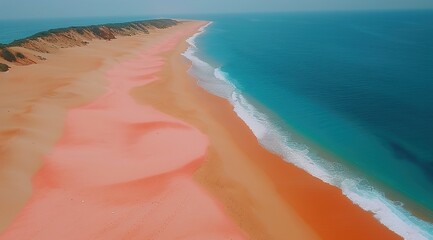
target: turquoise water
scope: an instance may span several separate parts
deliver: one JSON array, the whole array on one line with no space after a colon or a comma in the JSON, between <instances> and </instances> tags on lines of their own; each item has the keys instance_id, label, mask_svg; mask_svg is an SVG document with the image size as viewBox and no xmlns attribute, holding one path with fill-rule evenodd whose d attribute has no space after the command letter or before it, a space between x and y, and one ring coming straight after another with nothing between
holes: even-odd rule
<instances>
[{"instance_id":1,"label":"turquoise water","mask_svg":"<svg viewBox=\"0 0 433 240\"><path fill-rule=\"evenodd\" d=\"M429 11L395 12L356 12L222 15L206 17L214 22L206 28L206 32L195 40L196 48L192 48L186 55L196 62L190 71L201 79L200 85L212 92L231 101L236 111L250 126L264 145L317 177L341 188L344 194L367 210L374 212L383 223L401 235L413 239L433 239L433 225L415 218L404 207L416 206L422 209L423 217L430 222L433 218L433 12ZM209 63L197 62L197 57Z\"/></svg>"},{"instance_id":2,"label":"turquoise water","mask_svg":"<svg viewBox=\"0 0 433 240\"><path fill-rule=\"evenodd\" d=\"M188 16L192 18L213 20L213 24L207 27L204 34L189 41L194 45L184 55L193 61L191 73L198 77L200 85L212 93L228 99L233 105L235 111L250 127L264 146L315 176L342 189L343 194L366 210L371 212L387 227L408 239L433 239L433 225L417 218L409 210L419 208L427 222L433 220L433 87L433 11L413 11L409 12L365 12L260 14ZM53 28L142 20L146 17L104 18L0 21L0 42L5 43Z\"/></svg>"}]
</instances>

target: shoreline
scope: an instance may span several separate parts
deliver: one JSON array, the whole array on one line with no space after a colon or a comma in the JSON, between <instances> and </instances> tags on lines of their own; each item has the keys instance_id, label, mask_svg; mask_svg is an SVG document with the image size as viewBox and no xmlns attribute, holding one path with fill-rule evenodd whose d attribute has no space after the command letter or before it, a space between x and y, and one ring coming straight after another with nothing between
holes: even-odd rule
<instances>
[{"instance_id":1,"label":"shoreline","mask_svg":"<svg viewBox=\"0 0 433 240\"><path fill-rule=\"evenodd\" d=\"M339 190L318 180L264 149L244 122L237 116L229 102L213 95L200 88L193 77L187 73L191 63L181 55L189 46L185 40L194 33L190 28L190 35L183 33L157 48L147 47L164 39L175 31L174 28L144 36L139 36L120 38L111 42L95 42L87 46L61 50L44 63L28 66L20 72L11 69L7 76L11 87L19 87L15 81L34 74L40 74L40 80L54 72L54 77L44 80L54 84L56 77L63 76L62 84L41 86L40 93L45 102L33 100L33 107L23 106L22 121L19 126L6 126L9 130L13 127L20 129L38 128L37 132L8 132L2 135L6 140L18 134L20 142L9 142L11 147L36 149L31 158L36 159L42 154L48 157L34 179L35 190L27 206L1 236L7 239L37 232L39 237L55 236L61 232L44 228L44 223L56 216L58 220L56 230L68 225L73 234L89 234L70 236L75 237L92 236L98 228L107 229L118 218L122 227L114 232L123 236L143 237L145 233L137 228L141 225L155 226L153 222L140 217L138 209L154 204L149 198L162 186L155 183L155 178L146 177L147 170L136 163L129 163L123 167L114 159L104 163L80 161L78 166L71 162L64 165L63 154L63 147L81 147L79 141L92 148L84 151L97 151L99 144L109 142L123 148L141 144L141 140L131 145L110 141L117 139L132 140L141 137L130 133L124 139L122 130L117 134L118 124L133 116L132 111L144 119L158 115L159 124L133 127L133 132L146 129L143 134L163 134L167 127L169 139L174 139L174 132L192 128L193 139L199 138L197 144L201 150L191 152L194 164L181 167L171 175L172 161L167 165L156 163L150 164L161 170L148 171L151 177L160 171L164 172L163 183L172 178L194 193L192 202L202 207L200 212L190 209L195 214L204 214L200 221L194 224L202 224L204 219L218 219L214 224L225 226L224 230L214 232L215 240L223 233L242 239L247 235L249 239L277 239L283 236L298 239L324 238L329 239L365 239L368 234L372 237L384 239L399 239L396 235L375 220L372 215L364 211L344 197ZM132 102L121 96L114 98L121 104L106 98L101 100L109 86L104 78L112 79L117 85L109 92L115 97L118 92L128 92L136 103L140 103L141 111L132 107ZM113 122L105 115L84 115L101 108L114 110L124 119ZM37 160L31 163L21 162L29 179L41 165ZM174 148L178 142L165 147L155 146L155 155L163 154L164 149L181 149L185 151L189 147ZM179 229L202 230L186 221L181 228L171 228L174 237ZM26 80L28 89L22 93L33 92L38 83ZM174 203L165 198L168 205L158 208L160 212L169 211ZM207 136L209 146L203 155L203 136ZM113 232L105 230L100 236L115 238ZM67 214L59 218L50 207ZM59 66L74 66L72 70L63 72ZM103 213L107 206L118 206L115 210ZM70 128L78 134L59 134ZM153 192L140 194L143 188L153 188ZM195 31L205 22L193 22ZM195 187L195 182L204 187L210 194ZM82 58L83 54L90 55L92 64ZM52 105L57 107L52 109L33 110ZM184 215L175 221L192 219ZM34 217L39 218L37 226L33 226ZM22 104L29 104L24 93ZM85 224L92 219L99 224ZM34 147L35 141L46 140ZM130 79L125 83L114 79ZM45 131L50 129L51 133L48 139ZM21 233L16 230L27 225ZM114 154L102 155L108 159ZM30 126L29 119L37 122ZM28 160L28 156L22 156L23 161ZM107 171L115 176L105 176ZM40 119L47 112L47 119ZM83 204L90 204L83 211ZM76 232L83 225L82 233ZM60 188L61 193L51 191ZM60 85L64 91L57 91ZM178 178L180 172L185 178ZM193 181L185 176L193 176ZM324 199L317 203L316 198ZM154 111L163 112L155 115ZM100 197L94 198L97 192Z\"/></svg>"},{"instance_id":2,"label":"shoreline","mask_svg":"<svg viewBox=\"0 0 433 240\"><path fill-rule=\"evenodd\" d=\"M218 140L213 140L220 145L216 147L211 144L209 160L197 171L196 178L224 203L238 223L249 231L255 232L257 239L276 239L282 231L289 236L295 231L286 225L277 227L284 219L288 222L293 222L293 214L303 217L300 221L307 225L312 224L311 229L318 230L318 236L330 239L343 239L349 235L353 238L365 239L366 234L376 237L381 236L385 239L400 239L397 235L378 222L371 214L354 205L351 201L341 194L340 189L329 185L290 164L263 148L247 125L236 114L233 110L233 106L226 100L211 94L197 85L195 77L185 75L190 80L184 83L183 91L189 95L196 95L194 100L189 100L190 104L194 103L194 109L203 109L211 117L204 117L192 116L191 111L183 110L181 106L177 106L177 112L170 106L170 114L193 124L212 139L212 137L224 135L224 138L231 139L239 149L232 152L228 148L226 143L222 143ZM240 193L233 193L229 186L236 186L237 191L246 192L256 191L263 193L269 189L277 191L277 197L269 201L282 202L289 209L268 213L260 212L260 217L254 216L255 206L266 202L266 194L250 196L244 196ZM150 102L162 111L168 108L166 101L158 99L158 96L150 96L159 89L176 89L180 84L159 81L154 83L143 90L142 95L143 102ZM306 200L313 204L314 193L326 194L325 192L331 192L328 202L310 209L302 204ZM177 67L172 67L173 75L179 75L190 68L191 64L188 59L181 70ZM320 217L315 216L315 210L328 209L331 205L331 209L326 210L326 216ZM296 180L300 186L292 183L293 179L282 175L292 173L300 177ZM343 224L337 220L348 212L348 223ZM289 186L295 193L301 193L297 200L290 196L293 192L285 188ZM303 180L311 183L310 189L302 190ZM340 216L333 216L335 208L339 208L340 203L343 207L337 211ZM258 182L266 186L257 191L257 185L253 185ZM318 227L330 218L335 222ZM188 45L178 50L178 55L183 54ZM233 163L229 160L238 157L243 160ZM262 225L271 228L267 230L256 230L264 227L257 226ZM287 211L291 212L292 217L282 216ZM243 171L248 172L241 178L242 183L238 183ZM180 62L185 61L179 55L176 60ZM258 197L260 201L251 200L251 196ZM255 179L259 176L264 176L255 183ZM363 226L354 232L355 226ZM251 205L243 206L246 201ZM227 151L236 154L231 155L226 153ZM292 209L292 204L296 205L295 210ZM169 101L175 103L180 99ZM276 173L281 176L272 177ZM221 155L228 157L224 160ZM254 163L247 163L252 159ZM239 202L236 198L242 198ZM139 90L133 92L138 94ZM366 233L367 229L372 231ZM212 122L212 126L207 126ZM271 233L275 235L266 235ZM318 185L318 189L314 189Z\"/></svg>"},{"instance_id":3,"label":"shoreline","mask_svg":"<svg viewBox=\"0 0 433 240\"><path fill-rule=\"evenodd\" d=\"M220 69L214 67L196 55L199 50L193 40L200 34L196 34L187 41L191 45L183 55L192 62L192 66L189 71L192 75L198 79L198 84L209 93L220 97L228 101L233 106L233 110L255 135L261 146L273 153L279 156L285 161L299 168L321 181L339 189L344 196L349 199L352 203L375 217L376 220L395 233L407 239L430 239L431 224L420 215L411 212L412 208L404 208L390 198L385 196L378 190L374 188L365 190L359 183L356 178L349 174L344 175L346 180L343 182L332 176L333 172L319 164L327 160L319 159L319 163L312 160L300 150L288 147L283 145L284 136L272 122L268 114L274 114L258 103L250 103L251 99L246 99L230 81L227 74ZM205 33L205 28L211 24L212 22L201 29L201 33ZM286 154L288 150L291 154ZM297 160L298 157L303 160Z\"/></svg>"},{"instance_id":4,"label":"shoreline","mask_svg":"<svg viewBox=\"0 0 433 240\"><path fill-rule=\"evenodd\" d=\"M42 166L32 178L33 192L26 205L2 234L0 239L53 239L64 238L66 232L69 239L175 239L179 238L210 239L245 239L244 234L225 214L220 204L205 192L193 181L192 174L205 157L208 143L206 136L190 125L158 111L148 104L138 105L128 93L137 86L144 86L158 80L155 75L166 62L164 56L180 42L196 30L200 22L185 23L168 31L158 31L148 38L142 50L133 49L135 55L110 66L101 73L108 85L102 86L105 92L89 103L67 110L62 136L50 151L44 155ZM118 46L125 48L132 39L124 38L125 43Z\"/></svg>"}]
</instances>

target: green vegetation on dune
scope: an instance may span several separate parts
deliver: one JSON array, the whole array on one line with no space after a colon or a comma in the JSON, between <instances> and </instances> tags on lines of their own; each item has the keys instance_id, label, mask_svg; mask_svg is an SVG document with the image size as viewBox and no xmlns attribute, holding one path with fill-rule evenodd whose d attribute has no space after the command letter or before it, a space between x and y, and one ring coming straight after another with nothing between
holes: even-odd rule
<instances>
[{"instance_id":1,"label":"green vegetation on dune","mask_svg":"<svg viewBox=\"0 0 433 240\"><path fill-rule=\"evenodd\" d=\"M8 71L10 67L8 65L1 63L0 64L0 72L4 72Z\"/></svg>"},{"instance_id":2,"label":"green vegetation on dune","mask_svg":"<svg viewBox=\"0 0 433 240\"><path fill-rule=\"evenodd\" d=\"M71 27L55 29L37 33L29 37L15 41L6 45L0 43L0 57L9 62L15 62L19 61L22 64L31 64L32 61L26 61L26 56L19 52L10 51L10 47L21 47L40 52L48 53L49 51L40 46L39 42L41 40L52 43L54 47L62 48L66 46L79 46L86 45L88 41L82 41L79 36L77 39L77 34L82 36L86 39L100 39L109 40L114 39L118 36L128 36L143 33L149 33L150 28L164 29L176 25L179 21L168 19L159 19L155 20L149 20L120 23L115 23L95 25L79 27ZM2 71L6 71L10 68L6 65L2 65Z\"/></svg>"},{"instance_id":3,"label":"green vegetation on dune","mask_svg":"<svg viewBox=\"0 0 433 240\"><path fill-rule=\"evenodd\" d=\"M16 55L16 57L23 59L25 58L25 55L19 52L17 52Z\"/></svg>"},{"instance_id":4,"label":"green vegetation on dune","mask_svg":"<svg viewBox=\"0 0 433 240\"><path fill-rule=\"evenodd\" d=\"M15 55L10 51L6 48L3 48L1 51L1 56L6 60L10 62L15 62L17 60Z\"/></svg>"},{"instance_id":5,"label":"green vegetation on dune","mask_svg":"<svg viewBox=\"0 0 433 240\"><path fill-rule=\"evenodd\" d=\"M178 21L170 19L158 19L156 20L147 20L130 22L122 23L114 23L106 24L94 25L79 27L71 27L55 29L50 30L38 33L31 36L23 39L17 40L7 45L8 47L13 46L20 46L28 41L51 36L53 35L65 33L72 30L76 32L81 35L85 34L87 31L103 39L112 39L113 37L108 34L102 29L104 28L108 29L110 33L113 31L119 31L126 30L132 28L144 32L148 33L147 27L154 27L160 29L167 28L176 25Z\"/></svg>"}]
</instances>

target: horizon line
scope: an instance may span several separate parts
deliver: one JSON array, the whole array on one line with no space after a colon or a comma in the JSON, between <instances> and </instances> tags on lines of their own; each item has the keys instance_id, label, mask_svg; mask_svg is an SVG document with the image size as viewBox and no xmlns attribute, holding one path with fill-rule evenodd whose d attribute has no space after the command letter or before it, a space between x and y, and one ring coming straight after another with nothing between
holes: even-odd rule
<instances>
[{"instance_id":1,"label":"horizon line","mask_svg":"<svg viewBox=\"0 0 433 240\"><path fill-rule=\"evenodd\" d=\"M104 15L92 16L88 15L84 16L64 16L42 17L35 17L13 18L1 18L0 16L0 21L9 20L34 20L38 19L42 20L47 19L74 19L97 18L125 18L142 17L148 19L142 19L145 20L149 19L168 18L174 19L178 16L192 16L215 15L222 15L245 14L268 14L303 13L327 13L356 12L390 12L413 11L433 11L433 7L431 8L388 8L366 9L321 9L299 10L273 11L256 11L234 12L218 12L196 13L177 13L155 14L147 14L139 15L135 14L127 15Z\"/></svg>"}]
</instances>

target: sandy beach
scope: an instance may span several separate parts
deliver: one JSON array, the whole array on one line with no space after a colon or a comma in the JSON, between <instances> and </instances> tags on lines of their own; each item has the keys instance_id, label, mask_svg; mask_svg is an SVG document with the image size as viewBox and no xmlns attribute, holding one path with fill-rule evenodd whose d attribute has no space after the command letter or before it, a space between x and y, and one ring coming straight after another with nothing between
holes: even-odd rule
<instances>
[{"instance_id":1,"label":"sandy beach","mask_svg":"<svg viewBox=\"0 0 433 240\"><path fill-rule=\"evenodd\" d=\"M110 41L96 40L85 46L62 49L54 53L44 55L47 60L34 65L13 67L8 73L0 73L1 86L0 91L0 156L2 160L0 167L0 239L401 239L368 213L352 203L336 188L326 184L284 161L261 146L251 131L234 112L232 106L223 99L212 95L200 88L188 73L190 62L181 55L189 46L185 41L207 22L185 22L165 30L153 30L148 34L117 38Z\"/></svg>"}]
</instances>

